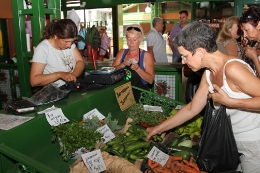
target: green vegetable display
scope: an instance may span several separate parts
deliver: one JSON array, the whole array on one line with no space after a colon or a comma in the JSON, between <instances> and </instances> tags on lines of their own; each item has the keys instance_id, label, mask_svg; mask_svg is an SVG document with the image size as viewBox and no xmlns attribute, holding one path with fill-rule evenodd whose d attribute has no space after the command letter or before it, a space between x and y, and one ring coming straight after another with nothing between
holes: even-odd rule
<instances>
[{"instance_id":1,"label":"green vegetable display","mask_svg":"<svg viewBox=\"0 0 260 173\"><path fill-rule=\"evenodd\" d=\"M138 124L140 122L147 123L145 124L152 125L157 125L161 123L160 120L161 119L165 119L166 117L167 116L163 113L161 112L145 111L142 104L135 104L129 108L127 113L127 117L130 118L131 118L135 121L134 122Z\"/></svg>"},{"instance_id":2,"label":"green vegetable display","mask_svg":"<svg viewBox=\"0 0 260 173\"><path fill-rule=\"evenodd\" d=\"M73 122L59 125L60 126L52 126L51 129L52 130L54 134L52 140L52 142L59 142L61 143L60 148L60 153L64 161L67 161L74 156L74 152L83 147L84 148L88 150L90 150L94 149L96 142L97 141L102 139L100 138L104 135L100 133L93 130L89 128L85 128L77 122Z\"/></svg>"}]
</instances>

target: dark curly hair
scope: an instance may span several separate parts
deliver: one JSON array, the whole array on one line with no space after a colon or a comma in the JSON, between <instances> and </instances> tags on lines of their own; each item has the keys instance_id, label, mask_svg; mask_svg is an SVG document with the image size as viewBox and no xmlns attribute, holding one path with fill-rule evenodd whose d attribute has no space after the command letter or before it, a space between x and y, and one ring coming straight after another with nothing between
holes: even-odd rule
<instances>
[{"instance_id":1,"label":"dark curly hair","mask_svg":"<svg viewBox=\"0 0 260 173\"><path fill-rule=\"evenodd\" d=\"M59 39L76 38L78 33L77 27L74 22L70 19L54 19L54 20L46 25L42 35L41 41L45 39L49 39L54 37L55 34Z\"/></svg>"},{"instance_id":2,"label":"dark curly hair","mask_svg":"<svg viewBox=\"0 0 260 173\"><path fill-rule=\"evenodd\" d=\"M259 19L260 21L260 8L257 6L255 5L253 5L249 7L242 15L239 20L239 24L241 25L243 23L249 23L253 26L256 27L258 24Z\"/></svg>"}]
</instances>

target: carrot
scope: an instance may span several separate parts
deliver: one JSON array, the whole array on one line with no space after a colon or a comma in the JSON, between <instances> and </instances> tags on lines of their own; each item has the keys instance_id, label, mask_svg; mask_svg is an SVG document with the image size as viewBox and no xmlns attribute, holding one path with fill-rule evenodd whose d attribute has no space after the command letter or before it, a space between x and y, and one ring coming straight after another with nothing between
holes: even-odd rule
<instances>
[{"instance_id":1,"label":"carrot","mask_svg":"<svg viewBox=\"0 0 260 173\"><path fill-rule=\"evenodd\" d=\"M166 167L168 169L172 168L171 167L172 160L171 157L169 157L165 165L163 166Z\"/></svg>"},{"instance_id":2,"label":"carrot","mask_svg":"<svg viewBox=\"0 0 260 173\"><path fill-rule=\"evenodd\" d=\"M190 167L195 169L195 170L199 171L199 168L197 164L195 163L189 163L189 165Z\"/></svg>"},{"instance_id":3,"label":"carrot","mask_svg":"<svg viewBox=\"0 0 260 173\"><path fill-rule=\"evenodd\" d=\"M186 169L185 167L183 171L185 171L187 173L199 173L201 172L188 167L186 167Z\"/></svg>"},{"instance_id":4,"label":"carrot","mask_svg":"<svg viewBox=\"0 0 260 173\"><path fill-rule=\"evenodd\" d=\"M182 160L184 161L182 162L188 166L191 164L186 160Z\"/></svg>"},{"instance_id":5,"label":"carrot","mask_svg":"<svg viewBox=\"0 0 260 173\"><path fill-rule=\"evenodd\" d=\"M182 159L182 157L180 156L170 156L173 162L174 161L181 161Z\"/></svg>"},{"instance_id":6,"label":"carrot","mask_svg":"<svg viewBox=\"0 0 260 173\"><path fill-rule=\"evenodd\" d=\"M155 170L159 173L172 173L172 171L166 169L160 168L156 168Z\"/></svg>"},{"instance_id":7,"label":"carrot","mask_svg":"<svg viewBox=\"0 0 260 173\"><path fill-rule=\"evenodd\" d=\"M152 160L148 158L148 159L147 163L150 168L153 164L153 161Z\"/></svg>"},{"instance_id":8,"label":"carrot","mask_svg":"<svg viewBox=\"0 0 260 173\"><path fill-rule=\"evenodd\" d=\"M160 163L156 162L151 165L153 166L149 166L153 169L159 166L159 164Z\"/></svg>"},{"instance_id":9,"label":"carrot","mask_svg":"<svg viewBox=\"0 0 260 173\"><path fill-rule=\"evenodd\" d=\"M191 156L189 162L192 163L194 162L194 158L195 157Z\"/></svg>"}]
</instances>

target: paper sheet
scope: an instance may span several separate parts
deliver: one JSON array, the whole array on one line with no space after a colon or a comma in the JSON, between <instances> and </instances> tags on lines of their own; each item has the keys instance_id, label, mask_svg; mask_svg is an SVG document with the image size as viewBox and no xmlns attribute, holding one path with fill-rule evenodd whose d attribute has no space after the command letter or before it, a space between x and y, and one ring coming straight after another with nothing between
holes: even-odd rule
<instances>
[{"instance_id":1,"label":"paper sheet","mask_svg":"<svg viewBox=\"0 0 260 173\"><path fill-rule=\"evenodd\" d=\"M0 129L3 130L8 130L12 128L22 124L34 118L35 117L30 117L20 116L14 115L0 114Z\"/></svg>"}]
</instances>

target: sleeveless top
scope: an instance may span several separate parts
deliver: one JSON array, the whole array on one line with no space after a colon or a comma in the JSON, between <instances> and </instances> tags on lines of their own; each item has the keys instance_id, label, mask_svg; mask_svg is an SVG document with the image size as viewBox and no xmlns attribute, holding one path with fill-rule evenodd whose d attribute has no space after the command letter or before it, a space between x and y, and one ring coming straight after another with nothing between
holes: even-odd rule
<instances>
[{"instance_id":1,"label":"sleeveless top","mask_svg":"<svg viewBox=\"0 0 260 173\"><path fill-rule=\"evenodd\" d=\"M251 111L252 112L236 109L230 109L226 108L227 115L230 115L232 127L234 135L236 141L255 141L260 139L260 113L258 113ZM234 92L229 86L226 80L225 69L226 64L230 62L237 61L248 66L252 71L253 74L253 71L249 65L243 61L239 59L232 59L228 61L227 61L224 67L223 72L223 85L221 88L227 93L229 97L234 98L240 99L252 98L252 97L244 93L240 92ZM210 80L210 70L206 70L206 79L209 85L209 91L210 93L214 93L212 84ZM218 104L214 102L214 105L216 109L219 105Z\"/></svg>"},{"instance_id":2,"label":"sleeveless top","mask_svg":"<svg viewBox=\"0 0 260 173\"><path fill-rule=\"evenodd\" d=\"M126 73L128 79L127 80L131 81L131 85L147 90L149 89L148 84L148 82L144 81L139 75L136 71L131 69L130 66L127 66L123 69L125 69ZM140 54L140 48L139 50L139 59L138 64L141 69L145 70L144 63L144 55L146 51L144 50L142 50L141 56ZM135 97L135 101L136 99L137 103L140 97L140 92L139 90L133 89L133 93ZM123 62L126 55L129 50L127 49L125 49L123 55L122 55L120 63L122 63Z\"/></svg>"},{"instance_id":3,"label":"sleeveless top","mask_svg":"<svg viewBox=\"0 0 260 173\"><path fill-rule=\"evenodd\" d=\"M244 49L243 48L238 42L231 39L228 40L223 42L224 47L225 46L230 42L234 42L235 43L237 47L238 53L237 57L240 59L242 59L244 53Z\"/></svg>"}]
</instances>

